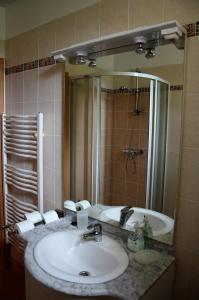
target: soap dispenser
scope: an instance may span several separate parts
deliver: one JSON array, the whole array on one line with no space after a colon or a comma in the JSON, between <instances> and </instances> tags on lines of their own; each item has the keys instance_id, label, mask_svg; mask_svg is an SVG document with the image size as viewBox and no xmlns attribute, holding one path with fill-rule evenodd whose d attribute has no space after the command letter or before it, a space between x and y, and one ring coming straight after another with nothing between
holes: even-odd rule
<instances>
[{"instance_id":1,"label":"soap dispenser","mask_svg":"<svg viewBox=\"0 0 199 300\"><path fill-rule=\"evenodd\" d=\"M134 252L136 252L144 249L145 245L144 240L143 233L140 227L139 226L138 222L136 222L134 228L134 232L130 232L128 238L127 245L128 249Z\"/></svg>"}]
</instances>

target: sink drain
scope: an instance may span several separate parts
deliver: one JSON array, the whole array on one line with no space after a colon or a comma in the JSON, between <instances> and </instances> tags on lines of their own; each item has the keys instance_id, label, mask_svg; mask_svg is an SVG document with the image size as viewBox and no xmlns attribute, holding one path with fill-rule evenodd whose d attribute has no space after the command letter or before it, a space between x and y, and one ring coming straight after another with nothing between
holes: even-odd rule
<instances>
[{"instance_id":1,"label":"sink drain","mask_svg":"<svg viewBox=\"0 0 199 300\"><path fill-rule=\"evenodd\" d=\"M82 271L78 273L80 274L78 275L83 276L90 276L90 273L87 271Z\"/></svg>"}]
</instances>

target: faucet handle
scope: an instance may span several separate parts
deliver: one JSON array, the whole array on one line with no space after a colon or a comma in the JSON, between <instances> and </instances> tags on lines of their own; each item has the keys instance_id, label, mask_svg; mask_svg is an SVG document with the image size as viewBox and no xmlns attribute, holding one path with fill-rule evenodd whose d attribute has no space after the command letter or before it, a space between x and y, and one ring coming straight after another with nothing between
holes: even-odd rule
<instances>
[{"instance_id":1,"label":"faucet handle","mask_svg":"<svg viewBox=\"0 0 199 300\"><path fill-rule=\"evenodd\" d=\"M98 232L101 233L102 231L102 225L99 223L94 223L96 224L92 224L88 225L87 229L90 230L92 230L93 228L94 232Z\"/></svg>"}]
</instances>

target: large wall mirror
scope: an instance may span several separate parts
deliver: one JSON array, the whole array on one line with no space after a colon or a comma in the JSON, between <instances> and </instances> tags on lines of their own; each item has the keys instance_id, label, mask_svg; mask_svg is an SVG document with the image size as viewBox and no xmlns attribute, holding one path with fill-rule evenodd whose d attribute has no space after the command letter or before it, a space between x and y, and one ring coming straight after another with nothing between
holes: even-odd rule
<instances>
[{"instance_id":1,"label":"large wall mirror","mask_svg":"<svg viewBox=\"0 0 199 300\"><path fill-rule=\"evenodd\" d=\"M105 222L131 230L138 221L141 227L146 216L153 229L153 238L169 244L173 243L174 224L178 191L181 135L183 75L184 63L184 46L178 48L172 41L155 49L141 49L142 44L138 45L137 49L114 54L104 55L89 64L72 64L66 61L66 70L70 78L70 168L69 172L70 184L69 199L77 201L83 199L88 200L93 204L89 211L90 216ZM121 213L126 217L121 225Z\"/></svg>"}]
</instances>

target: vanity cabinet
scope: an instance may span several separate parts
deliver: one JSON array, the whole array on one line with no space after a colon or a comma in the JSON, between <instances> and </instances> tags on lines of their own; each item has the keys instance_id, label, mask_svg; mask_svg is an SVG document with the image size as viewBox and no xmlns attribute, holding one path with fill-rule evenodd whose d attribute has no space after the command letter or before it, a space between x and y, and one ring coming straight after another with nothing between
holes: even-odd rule
<instances>
[{"instance_id":1,"label":"vanity cabinet","mask_svg":"<svg viewBox=\"0 0 199 300\"><path fill-rule=\"evenodd\" d=\"M172 300L173 298L174 277L174 272L175 264L173 263L162 275L144 295L144 296L139 299L144 300L160 300L158 299L165 300Z\"/></svg>"},{"instance_id":2,"label":"vanity cabinet","mask_svg":"<svg viewBox=\"0 0 199 300\"><path fill-rule=\"evenodd\" d=\"M54 289L48 287L44 285L38 281L26 270L26 300L81 300L85 299L92 300L117 300L120 298L109 296L93 296L89 297L77 296L69 295L61 293ZM145 294L142 297L134 299L136 300L140 299L141 300L159 300L157 299L166 300L173 300L173 293L174 271L174 263L168 267L168 268ZM59 287L55 286L56 290ZM130 300L134 300L133 298Z\"/></svg>"}]
</instances>

